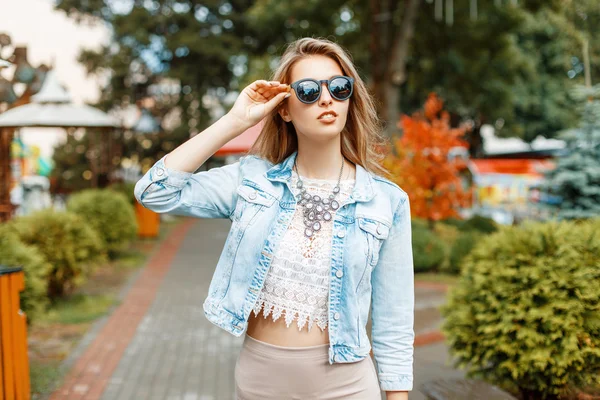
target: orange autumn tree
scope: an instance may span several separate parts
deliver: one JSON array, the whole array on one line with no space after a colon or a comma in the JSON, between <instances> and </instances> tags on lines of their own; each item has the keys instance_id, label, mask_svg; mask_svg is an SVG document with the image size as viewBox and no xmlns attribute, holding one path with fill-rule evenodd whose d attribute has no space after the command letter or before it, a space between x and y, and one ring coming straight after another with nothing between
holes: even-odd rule
<instances>
[{"instance_id":1,"label":"orange autumn tree","mask_svg":"<svg viewBox=\"0 0 600 400\"><path fill-rule=\"evenodd\" d=\"M465 191L462 186L459 171L465 167L464 161L459 159L449 160L448 156L451 149L458 146L464 147L469 144L460 138L467 132L468 128L465 124L458 128L451 128L449 112L443 110L443 101L433 92L425 102L424 110L416 112L411 116L403 115L399 123L403 131L403 136L393 141L393 148L383 161L383 166L391 173L391 179L408 193L411 201L411 214L416 217L426 219L432 224L436 221L459 216L458 209L467 205L471 195L470 191Z\"/></svg>"}]
</instances>

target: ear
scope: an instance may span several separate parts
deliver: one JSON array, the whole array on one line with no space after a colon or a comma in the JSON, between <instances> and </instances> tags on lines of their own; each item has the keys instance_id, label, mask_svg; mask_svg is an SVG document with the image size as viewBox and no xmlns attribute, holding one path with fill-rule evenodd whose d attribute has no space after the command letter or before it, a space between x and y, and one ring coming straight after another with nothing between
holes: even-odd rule
<instances>
[{"instance_id":1,"label":"ear","mask_svg":"<svg viewBox=\"0 0 600 400\"><path fill-rule=\"evenodd\" d=\"M291 117L287 108L287 105L284 104L279 107L278 112L281 117L285 122L289 122L291 121Z\"/></svg>"}]
</instances>

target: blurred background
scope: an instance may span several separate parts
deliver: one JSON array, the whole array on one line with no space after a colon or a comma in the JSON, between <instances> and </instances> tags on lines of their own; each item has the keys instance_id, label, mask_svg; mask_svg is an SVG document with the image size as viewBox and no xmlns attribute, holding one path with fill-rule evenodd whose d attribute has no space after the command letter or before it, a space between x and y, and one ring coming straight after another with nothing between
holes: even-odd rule
<instances>
[{"instance_id":1,"label":"blurred background","mask_svg":"<svg viewBox=\"0 0 600 400\"><path fill-rule=\"evenodd\" d=\"M600 383L600 113L600 3L596 0L341 0L319 1L71 0L0 0L0 266L24 276L24 288L18 289L30 334L20 364L25 370L11 378L27 392L45 393L65 370L57 372L91 322L106 314L117 301L114 293L182 220L168 216L159 216L138 205L133 196L133 185L159 158L203 130L228 111L242 88L257 79L269 79L287 43L302 36L325 37L347 48L375 99L388 139L383 162L393 180L411 196L416 279L455 288L452 295L433 307L430 325L446 337L445 347L463 362L463 368L521 398L598 398ZM248 150L260 131L260 123L227 144L201 167L202 171L234 162ZM79 335L48 338L41 334L50 325L58 332L76 329ZM90 281L105 283L106 291L91 291ZM10 291L0 286L0 299Z\"/></svg>"}]
</instances>

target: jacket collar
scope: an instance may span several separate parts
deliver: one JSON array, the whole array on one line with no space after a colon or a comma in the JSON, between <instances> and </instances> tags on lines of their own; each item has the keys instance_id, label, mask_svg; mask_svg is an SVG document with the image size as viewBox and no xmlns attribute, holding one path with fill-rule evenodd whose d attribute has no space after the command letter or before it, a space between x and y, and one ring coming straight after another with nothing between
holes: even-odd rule
<instances>
[{"instance_id":1,"label":"jacket collar","mask_svg":"<svg viewBox=\"0 0 600 400\"><path fill-rule=\"evenodd\" d=\"M373 179L370 172L365 169L360 165L356 164L356 171L355 184L351 196L355 201L369 201L374 197L375 193L373 188L374 184ZM297 154L297 149L283 161L275 165L265 172L266 178L272 181L277 181L290 183L291 181L292 170Z\"/></svg>"}]
</instances>

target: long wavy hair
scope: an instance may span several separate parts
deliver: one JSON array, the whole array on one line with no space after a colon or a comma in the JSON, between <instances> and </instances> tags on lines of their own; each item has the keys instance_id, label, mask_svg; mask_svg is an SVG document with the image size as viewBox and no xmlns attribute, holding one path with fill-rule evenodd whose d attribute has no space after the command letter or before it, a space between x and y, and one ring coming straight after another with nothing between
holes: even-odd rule
<instances>
[{"instance_id":1,"label":"long wavy hair","mask_svg":"<svg viewBox=\"0 0 600 400\"><path fill-rule=\"evenodd\" d=\"M384 156L381 150L386 144L382 131L382 124L377 115L374 100L353 64L351 56L338 44L327 39L305 37L294 41L289 44L281 57L277 68L269 80L290 84L292 67L304 57L318 55L329 57L338 63L344 75L354 78L354 89L350 102L346 124L341 133L341 154L350 161L361 166L372 173L386 177L390 173L379 163ZM256 155L273 163L278 164L298 149L297 133L292 123L284 121L276 110L264 118L264 124L258 137L248 153Z\"/></svg>"}]
</instances>

